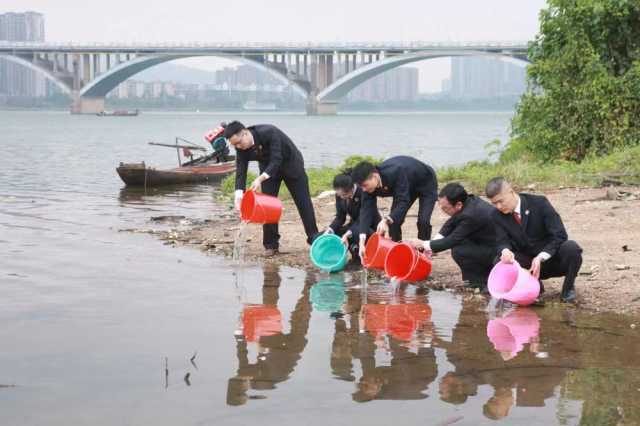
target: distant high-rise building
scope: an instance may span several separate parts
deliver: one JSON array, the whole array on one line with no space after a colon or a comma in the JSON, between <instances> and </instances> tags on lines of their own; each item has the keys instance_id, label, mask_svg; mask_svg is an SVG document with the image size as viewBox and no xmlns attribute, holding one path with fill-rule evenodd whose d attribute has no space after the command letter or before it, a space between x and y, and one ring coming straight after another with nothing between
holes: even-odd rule
<instances>
[{"instance_id":1,"label":"distant high-rise building","mask_svg":"<svg viewBox=\"0 0 640 426\"><path fill-rule=\"evenodd\" d=\"M419 91L419 69L411 67L399 67L383 73L366 81L351 91L348 96L348 100L355 101L375 102L398 101L412 101L417 99Z\"/></svg>"},{"instance_id":2,"label":"distant high-rise building","mask_svg":"<svg viewBox=\"0 0 640 426\"><path fill-rule=\"evenodd\" d=\"M493 58L477 57L465 58L457 57L451 59L451 70L450 93L453 98L487 98L520 95L526 88L525 78L527 70L521 66Z\"/></svg>"},{"instance_id":3,"label":"distant high-rise building","mask_svg":"<svg viewBox=\"0 0 640 426\"><path fill-rule=\"evenodd\" d=\"M41 97L47 95L47 85L44 78L32 70L20 65L10 62L6 60L0 59L0 92L8 96ZM0 14L0 41L20 41L45 42L45 34L44 15L36 12L29 11L22 13L14 13L12 12Z\"/></svg>"}]
</instances>

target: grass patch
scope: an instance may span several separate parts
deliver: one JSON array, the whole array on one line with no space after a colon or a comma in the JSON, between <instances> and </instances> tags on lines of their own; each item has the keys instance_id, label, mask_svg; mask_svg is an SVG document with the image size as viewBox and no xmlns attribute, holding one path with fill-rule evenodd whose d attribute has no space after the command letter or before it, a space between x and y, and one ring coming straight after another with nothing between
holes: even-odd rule
<instances>
[{"instance_id":1,"label":"grass patch","mask_svg":"<svg viewBox=\"0 0 640 426\"><path fill-rule=\"evenodd\" d=\"M457 181L462 183L469 189L480 194L484 192L484 187L487 181L496 176L504 176L517 187L524 188L529 185L535 185L537 189L549 189L561 187L580 186L599 186L606 178L629 184L640 184L640 146L622 149L605 156L598 157L594 156L588 157L579 163L567 161L546 162L518 159L500 160L496 162L471 162L461 166L454 166L438 169L438 180L441 185L448 182Z\"/></svg>"},{"instance_id":2,"label":"grass patch","mask_svg":"<svg viewBox=\"0 0 640 426\"><path fill-rule=\"evenodd\" d=\"M504 176L518 188L525 188L529 185L534 185L540 190L576 186L599 186L604 179L611 179L633 185L640 184L640 145L630 148L621 149L605 156L590 156L579 163L567 161L541 162L514 155L507 149L497 162L485 161L473 161L460 166L443 167L436 170L440 187L449 182L461 182L469 190L479 194L483 193L486 182L496 176ZM360 161L380 162L382 160L366 156L351 156L346 159L341 166L334 168L328 167L307 169L312 197L331 189L334 176L346 168L352 167ZM233 194L235 182L235 175L229 175L222 181L221 188L225 197ZM280 193L282 199L290 198L290 194L283 183ZM256 176L250 172L247 181L249 185Z\"/></svg>"}]
</instances>

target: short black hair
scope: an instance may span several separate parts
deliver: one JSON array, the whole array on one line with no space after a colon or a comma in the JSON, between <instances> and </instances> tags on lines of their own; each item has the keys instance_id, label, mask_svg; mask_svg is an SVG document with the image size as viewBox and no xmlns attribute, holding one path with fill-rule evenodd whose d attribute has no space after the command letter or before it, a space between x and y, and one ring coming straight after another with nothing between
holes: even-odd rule
<instances>
[{"instance_id":1,"label":"short black hair","mask_svg":"<svg viewBox=\"0 0 640 426\"><path fill-rule=\"evenodd\" d=\"M485 191L487 197L491 199L500 193L505 185L506 181L504 177L494 177L486 184Z\"/></svg>"},{"instance_id":2,"label":"short black hair","mask_svg":"<svg viewBox=\"0 0 640 426\"><path fill-rule=\"evenodd\" d=\"M354 182L360 185L366 180L368 179L371 174L377 170L375 165L366 161L364 161L357 164L353 169L351 176Z\"/></svg>"},{"instance_id":3,"label":"short black hair","mask_svg":"<svg viewBox=\"0 0 640 426\"><path fill-rule=\"evenodd\" d=\"M226 125L224 132L224 137L228 139L235 135L244 129L245 129L245 127L241 122L237 121L232 121Z\"/></svg>"},{"instance_id":4,"label":"short black hair","mask_svg":"<svg viewBox=\"0 0 640 426\"><path fill-rule=\"evenodd\" d=\"M442 188L439 193L438 198L446 198L448 202L452 205L454 205L460 202L464 203L468 198L468 194L464 187L459 183L449 183Z\"/></svg>"},{"instance_id":5,"label":"short black hair","mask_svg":"<svg viewBox=\"0 0 640 426\"><path fill-rule=\"evenodd\" d=\"M350 175L345 173L341 173L341 174L336 175L333 180L333 188L336 189L351 190L353 186L353 181Z\"/></svg>"}]
</instances>

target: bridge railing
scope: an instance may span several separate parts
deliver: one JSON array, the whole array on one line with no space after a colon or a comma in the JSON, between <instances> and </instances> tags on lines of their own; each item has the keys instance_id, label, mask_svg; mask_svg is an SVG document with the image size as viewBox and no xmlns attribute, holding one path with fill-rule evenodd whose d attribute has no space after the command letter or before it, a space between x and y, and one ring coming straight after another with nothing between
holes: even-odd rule
<instances>
[{"instance_id":1,"label":"bridge railing","mask_svg":"<svg viewBox=\"0 0 640 426\"><path fill-rule=\"evenodd\" d=\"M180 41L176 42L139 42L133 43L103 42L27 42L0 41L0 48L4 49L39 50L46 50L51 51L59 49L88 50L98 50L102 48L129 50L141 49L154 50L169 50L196 49L271 50L275 51L298 50L333 50L337 51L346 50L405 50L428 49L490 48L523 49L527 47L527 42L517 41L461 41L457 42L447 41L398 41L386 42L382 41L358 42L243 42L236 41L228 42L205 42L201 41L189 42Z\"/></svg>"}]
</instances>

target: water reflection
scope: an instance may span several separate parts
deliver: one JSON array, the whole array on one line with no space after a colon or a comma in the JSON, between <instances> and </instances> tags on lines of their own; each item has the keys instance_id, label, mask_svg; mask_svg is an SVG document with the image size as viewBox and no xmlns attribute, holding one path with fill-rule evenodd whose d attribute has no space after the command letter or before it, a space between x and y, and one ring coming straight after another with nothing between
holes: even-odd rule
<instances>
[{"instance_id":1,"label":"water reflection","mask_svg":"<svg viewBox=\"0 0 640 426\"><path fill-rule=\"evenodd\" d=\"M345 273L330 275L307 271L300 291L291 310L279 300L286 287L279 266L265 265L263 269L264 279L257 300L244 300L239 315L239 328L236 334L236 354L238 365L235 375L227 381L227 405L245 405L249 400L269 398L269 392L292 377L307 347L310 322L313 312L317 312L315 324L321 324L332 335L329 365L331 379L353 383L351 390L343 396L358 403L380 400L431 400L442 406L458 407L467 418L483 418L487 421L523 417L512 414L522 408L539 408L546 418L565 422L580 415L581 408L587 417L607 418L612 413L601 408L611 406L612 399L596 400L585 391L587 384L596 382L606 389L609 385L600 366L611 366L613 376L634 363L623 351L613 351L606 356L600 355L594 343L617 338L616 344L638 349L639 342L624 342L625 335L592 325L573 310L514 308L487 313L485 301L448 295L431 306L428 291L410 286L395 290L387 281L362 282L359 274ZM459 313L441 305L442 300L462 305ZM622 388L630 392L632 385L621 375ZM569 396L585 400L583 405L570 404ZM634 413L627 408L626 418L639 418L640 413ZM450 329L438 327L438 321L451 324ZM632 383L640 383L637 370L632 376ZM611 391L618 401L621 397L618 392ZM627 406L633 407L632 399L628 397Z\"/></svg>"},{"instance_id":2,"label":"water reflection","mask_svg":"<svg viewBox=\"0 0 640 426\"><path fill-rule=\"evenodd\" d=\"M282 280L278 265L269 264L264 266L264 283L262 287L262 304L244 304L242 312L242 333L235 333L238 366L236 375L228 380L227 405L245 405L249 399L262 399L265 395L248 395L251 390L262 391L275 389L277 384L286 381L294 371L307 344L307 334L311 312L309 293L315 278L313 273L308 272L304 287L290 316L289 332L285 333L282 327L281 313L278 308L279 292ZM250 355L249 344L254 344L257 352L254 361Z\"/></svg>"},{"instance_id":3,"label":"water reflection","mask_svg":"<svg viewBox=\"0 0 640 426\"><path fill-rule=\"evenodd\" d=\"M505 361L512 359L523 349L525 344L530 344L529 348L531 352L538 353L538 337L540 325L540 319L533 309L521 307L505 313L500 317L489 320L487 327L487 335L497 352L499 352Z\"/></svg>"}]
</instances>

